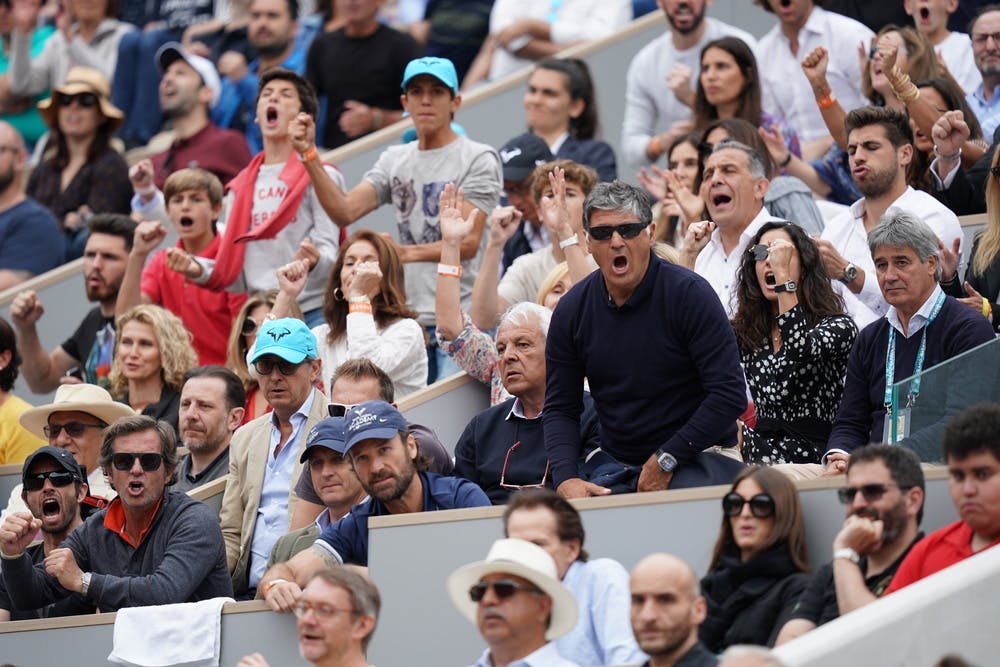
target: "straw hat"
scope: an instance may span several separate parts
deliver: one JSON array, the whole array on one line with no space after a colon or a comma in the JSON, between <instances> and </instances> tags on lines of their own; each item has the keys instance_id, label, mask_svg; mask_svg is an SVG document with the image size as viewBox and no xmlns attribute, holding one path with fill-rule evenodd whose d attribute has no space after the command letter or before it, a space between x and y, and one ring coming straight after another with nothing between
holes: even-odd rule
<instances>
[{"instance_id":1,"label":"straw hat","mask_svg":"<svg viewBox=\"0 0 1000 667\"><path fill-rule=\"evenodd\" d=\"M101 387L90 384L63 384L57 389L53 403L30 409L20 415L19 421L24 428L41 438L46 439L43 429L48 423L48 418L52 413L59 412L77 411L87 413L110 425L120 418L137 414L132 408L125 404L115 401L107 391Z\"/></svg>"},{"instance_id":2,"label":"straw hat","mask_svg":"<svg viewBox=\"0 0 1000 667\"><path fill-rule=\"evenodd\" d=\"M112 130L116 130L123 123L124 113L110 102L110 87L108 81L101 72L93 68L81 66L75 66L70 69L63 84L53 90L53 95L46 99L39 102L37 106L40 114L50 128L56 128L58 105L54 100L55 95L59 93L70 95L89 92L97 96L101 113L110 123Z\"/></svg>"},{"instance_id":3,"label":"straw hat","mask_svg":"<svg viewBox=\"0 0 1000 667\"><path fill-rule=\"evenodd\" d=\"M447 581L447 589L455 608L474 624L477 623L477 604L469 598L469 589L488 574L511 574L528 580L553 600L550 622L544 638L552 640L567 634L577 624L578 610L576 600L558 578L556 564L547 551L532 543L524 540L509 538L495 541L485 560L462 566L450 575Z\"/></svg>"}]
</instances>

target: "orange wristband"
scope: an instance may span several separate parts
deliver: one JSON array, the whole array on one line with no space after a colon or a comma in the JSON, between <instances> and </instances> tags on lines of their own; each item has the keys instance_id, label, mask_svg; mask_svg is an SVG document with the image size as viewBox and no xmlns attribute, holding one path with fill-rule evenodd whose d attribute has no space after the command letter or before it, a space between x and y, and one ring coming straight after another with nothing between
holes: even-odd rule
<instances>
[{"instance_id":1,"label":"orange wristband","mask_svg":"<svg viewBox=\"0 0 1000 667\"><path fill-rule=\"evenodd\" d=\"M353 302L349 304L349 313L355 313L359 312L363 313L372 314L372 306L370 303L360 302Z\"/></svg>"},{"instance_id":2,"label":"orange wristband","mask_svg":"<svg viewBox=\"0 0 1000 667\"><path fill-rule=\"evenodd\" d=\"M303 162L309 162L318 159L319 155L315 145L313 145L306 151L300 155L300 160Z\"/></svg>"},{"instance_id":3,"label":"orange wristband","mask_svg":"<svg viewBox=\"0 0 1000 667\"><path fill-rule=\"evenodd\" d=\"M816 100L817 106L821 109L827 109L833 107L837 102L832 92L828 92L825 96L821 98Z\"/></svg>"},{"instance_id":4,"label":"orange wristband","mask_svg":"<svg viewBox=\"0 0 1000 667\"><path fill-rule=\"evenodd\" d=\"M439 263L437 269L438 275L455 277L460 278L462 275L462 265L451 265Z\"/></svg>"}]
</instances>

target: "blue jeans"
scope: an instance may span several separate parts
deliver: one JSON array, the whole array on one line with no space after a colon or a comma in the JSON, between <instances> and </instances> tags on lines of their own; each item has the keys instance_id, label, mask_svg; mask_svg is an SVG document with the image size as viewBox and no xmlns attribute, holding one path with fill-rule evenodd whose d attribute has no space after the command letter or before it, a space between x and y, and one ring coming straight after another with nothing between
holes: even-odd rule
<instances>
[{"instance_id":1,"label":"blue jeans","mask_svg":"<svg viewBox=\"0 0 1000 667\"><path fill-rule=\"evenodd\" d=\"M425 328L430 344L426 347L428 358L428 384L431 384L440 379L443 379L462 371L455 361L443 350L437 346L435 337L436 327L430 326Z\"/></svg>"},{"instance_id":2,"label":"blue jeans","mask_svg":"<svg viewBox=\"0 0 1000 667\"><path fill-rule=\"evenodd\" d=\"M118 58L112 84L111 99L114 104L125 113L125 119L117 134L128 144L144 145L161 129L162 121L158 90L161 76L156 59L156 53L163 44L181 39L181 31L162 29L147 32L135 31L125 34L119 43Z\"/></svg>"}]
</instances>

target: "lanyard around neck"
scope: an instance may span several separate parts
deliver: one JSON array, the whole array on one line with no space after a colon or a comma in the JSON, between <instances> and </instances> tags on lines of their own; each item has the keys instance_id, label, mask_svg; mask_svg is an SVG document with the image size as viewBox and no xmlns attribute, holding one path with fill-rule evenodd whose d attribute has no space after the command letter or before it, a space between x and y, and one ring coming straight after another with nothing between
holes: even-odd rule
<instances>
[{"instance_id":1,"label":"lanyard around neck","mask_svg":"<svg viewBox=\"0 0 1000 667\"><path fill-rule=\"evenodd\" d=\"M930 325L939 313L946 299L944 292L939 292L926 323L922 329L921 340L914 366L913 374L914 378L911 384L907 399L907 407L912 406L919 394L921 381L921 373L924 361L926 347L927 331ZM892 415L892 386L895 376L895 349L896 329L890 325L888 335L888 344L887 348L884 402L887 414Z\"/></svg>"}]
</instances>

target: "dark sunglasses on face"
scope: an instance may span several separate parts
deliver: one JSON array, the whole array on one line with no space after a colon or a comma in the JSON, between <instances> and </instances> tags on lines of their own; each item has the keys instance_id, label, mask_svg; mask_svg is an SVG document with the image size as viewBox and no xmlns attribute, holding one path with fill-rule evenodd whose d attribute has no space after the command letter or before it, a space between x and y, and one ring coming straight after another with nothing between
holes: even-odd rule
<instances>
[{"instance_id":1,"label":"dark sunglasses on face","mask_svg":"<svg viewBox=\"0 0 1000 667\"><path fill-rule=\"evenodd\" d=\"M64 487L74 482L77 478L74 474L66 471L51 471L42 473L30 474L23 479L23 486L26 491L32 492L42 490L46 478L50 481L54 487Z\"/></svg>"},{"instance_id":2,"label":"dark sunglasses on face","mask_svg":"<svg viewBox=\"0 0 1000 667\"><path fill-rule=\"evenodd\" d=\"M731 492L722 499L722 506L725 515L729 517L735 517L740 515L745 504L749 503L752 515L757 518L766 518L772 516L775 511L775 506L774 501L768 494L762 493L746 499L736 492Z\"/></svg>"},{"instance_id":3,"label":"dark sunglasses on face","mask_svg":"<svg viewBox=\"0 0 1000 667\"><path fill-rule=\"evenodd\" d=\"M606 241L612 238L612 236L616 231L622 239L632 239L637 237L648 225L647 223L635 222L630 222L617 225L602 225L594 227L590 227L587 231L588 235L593 239L599 241Z\"/></svg>"},{"instance_id":4,"label":"dark sunglasses on face","mask_svg":"<svg viewBox=\"0 0 1000 667\"><path fill-rule=\"evenodd\" d=\"M247 336L252 334L256 331L258 327L258 323L253 319L248 317L244 320L242 324L241 331L242 335Z\"/></svg>"},{"instance_id":5,"label":"dark sunglasses on face","mask_svg":"<svg viewBox=\"0 0 1000 667\"><path fill-rule=\"evenodd\" d=\"M258 359L253 363L254 367L259 374L263 376L270 375L276 367L282 376L290 376L294 374L302 363L295 364L282 359L267 360L263 359Z\"/></svg>"},{"instance_id":6,"label":"dark sunglasses on face","mask_svg":"<svg viewBox=\"0 0 1000 667\"><path fill-rule=\"evenodd\" d=\"M150 472L157 470L161 465L163 461L163 455L158 453L144 453L140 454L132 453L116 453L112 455L112 464L115 469L121 471L130 471L134 466L135 461L137 458L143 471Z\"/></svg>"},{"instance_id":7,"label":"dark sunglasses on face","mask_svg":"<svg viewBox=\"0 0 1000 667\"><path fill-rule=\"evenodd\" d=\"M46 437L50 439L56 439L63 429L71 437L80 437L84 433L86 428L104 428L103 424L95 424L72 421L64 424L51 424L43 427L43 431Z\"/></svg>"},{"instance_id":8,"label":"dark sunglasses on face","mask_svg":"<svg viewBox=\"0 0 1000 667\"><path fill-rule=\"evenodd\" d=\"M837 493L839 499L842 504L849 504L854 501L856 494L860 491L866 502L877 502L889 489L890 485L874 483L858 486L860 487L847 487L838 489Z\"/></svg>"},{"instance_id":9,"label":"dark sunglasses on face","mask_svg":"<svg viewBox=\"0 0 1000 667\"><path fill-rule=\"evenodd\" d=\"M761 244L756 244L747 249L748 254L753 256L755 262L760 262L766 260L769 254L769 249L767 245Z\"/></svg>"},{"instance_id":10,"label":"dark sunglasses on face","mask_svg":"<svg viewBox=\"0 0 1000 667\"><path fill-rule=\"evenodd\" d=\"M512 580L500 579L489 582L481 581L469 588L469 598L475 603L479 603L485 595L487 590L492 587L494 593L498 599L506 599L511 597L519 590L528 591L537 594L541 594L541 591L532 586L521 584Z\"/></svg>"},{"instance_id":11,"label":"dark sunglasses on face","mask_svg":"<svg viewBox=\"0 0 1000 667\"><path fill-rule=\"evenodd\" d=\"M330 417L344 417L348 411L354 407L354 405L335 403L328 404L328 412Z\"/></svg>"},{"instance_id":12,"label":"dark sunglasses on face","mask_svg":"<svg viewBox=\"0 0 1000 667\"><path fill-rule=\"evenodd\" d=\"M63 93L57 93L57 101L59 105L69 107L75 100L81 107L90 108L97 106L98 102L97 96L92 93L67 94Z\"/></svg>"}]
</instances>

